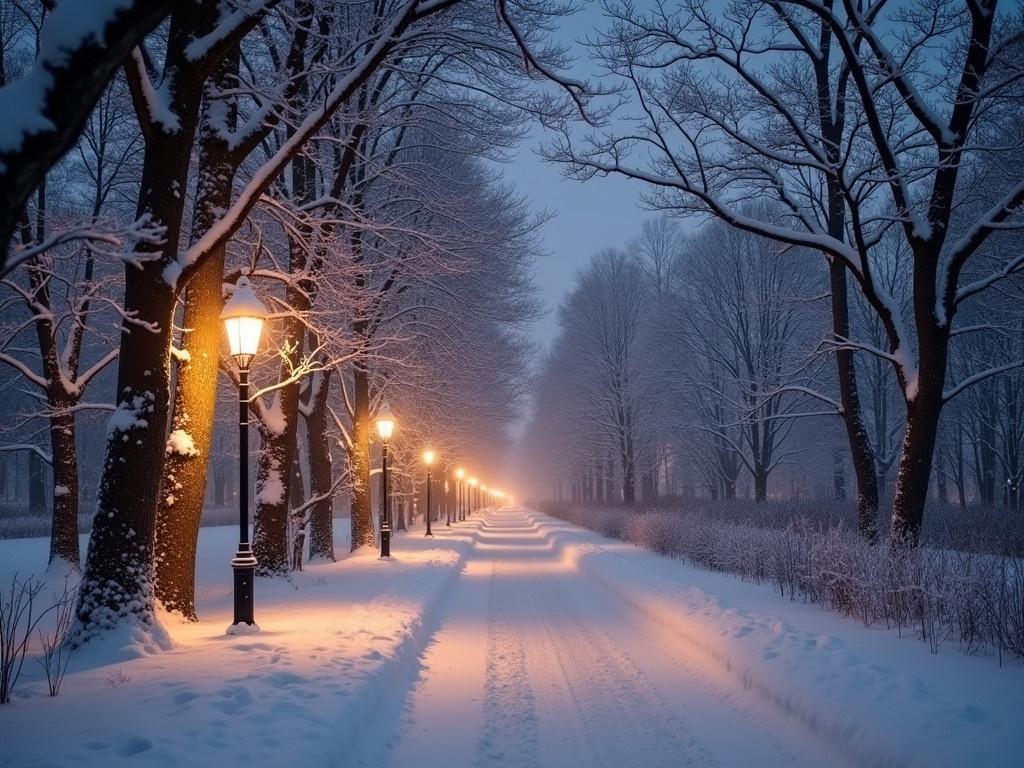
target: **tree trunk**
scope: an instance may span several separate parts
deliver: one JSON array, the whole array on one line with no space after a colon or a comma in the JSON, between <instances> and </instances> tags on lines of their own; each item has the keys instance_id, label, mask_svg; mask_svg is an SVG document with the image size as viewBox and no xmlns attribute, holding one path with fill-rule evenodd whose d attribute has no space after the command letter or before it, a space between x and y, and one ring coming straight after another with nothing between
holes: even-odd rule
<instances>
[{"instance_id":1,"label":"tree trunk","mask_svg":"<svg viewBox=\"0 0 1024 768\"><path fill-rule=\"evenodd\" d=\"M126 266L125 322L122 337L117 386L117 408L109 423L106 454L84 574L79 590L74 641L79 644L127 619L150 629L154 623L152 586L153 550L157 497L164 475L169 378L168 361L175 292L164 278L160 261L149 261L141 270L133 265Z\"/></svg>"},{"instance_id":2,"label":"tree trunk","mask_svg":"<svg viewBox=\"0 0 1024 768\"><path fill-rule=\"evenodd\" d=\"M164 475L169 399L169 358L177 289L175 273L167 268L176 264L191 151L197 123L205 74L194 66L185 51L195 38L212 28L218 3L206 2L176 8L169 27L165 70L172 73L171 106L180 123L177 131L165 132L158 125L148 138L140 183L137 217L150 216L153 223L167 228L162 243L139 242L125 268L124 314L115 401L118 406L108 425L106 455L85 571L79 590L74 642L79 643L128 619L148 630L154 623L152 586L156 513Z\"/></svg>"},{"instance_id":3,"label":"tree trunk","mask_svg":"<svg viewBox=\"0 0 1024 768\"><path fill-rule=\"evenodd\" d=\"M258 460L256 504L253 544L253 553L258 562L257 576L286 575L288 570L288 549L289 505L293 476L293 467L297 446L300 397L300 381L296 379L282 386L276 393L273 407L275 411L274 424L262 423L260 432L263 442ZM285 300L292 313L284 318L282 347L286 358L280 367L279 382L286 382L300 366L305 343L305 315L309 312L316 286L307 274L308 259L307 242L300 242L296 237L308 241L309 229L302 225L289 240L289 272L299 282L290 282L285 289ZM309 202L313 198L315 170L307 157L299 156L292 162L292 188L299 203ZM307 277L298 279L305 272Z\"/></svg>"},{"instance_id":4,"label":"tree trunk","mask_svg":"<svg viewBox=\"0 0 1024 768\"><path fill-rule=\"evenodd\" d=\"M327 409L331 377L331 370L318 374L311 398L309 415L306 421L306 433L308 444L310 491L313 498L327 494L330 490L333 480ZM309 560L335 560L333 538L333 499L327 498L313 505L310 511L309 526Z\"/></svg>"},{"instance_id":5,"label":"tree trunk","mask_svg":"<svg viewBox=\"0 0 1024 768\"><path fill-rule=\"evenodd\" d=\"M45 487L43 473L43 460L32 450L28 455L28 490L29 512L31 516L45 515L46 507Z\"/></svg>"},{"instance_id":6,"label":"tree trunk","mask_svg":"<svg viewBox=\"0 0 1024 768\"><path fill-rule=\"evenodd\" d=\"M200 523L204 502L217 396L218 365L222 332L219 316L222 305L224 250L219 248L195 274L189 284L185 305L181 346L188 354L188 359L179 361L170 429L175 438L167 443L164 475L157 514L156 545L155 594L166 610L179 613L189 620L196 620L194 600L195 562Z\"/></svg>"},{"instance_id":7,"label":"tree trunk","mask_svg":"<svg viewBox=\"0 0 1024 768\"><path fill-rule=\"evenodd\" d=\"M833 452L833 492L834 498L841 501L846 499L846 481L842 458L838 450Z\"/></svg>"},{"instance_id":8,"label":"tree trunk","mask_svg":"<svg viewBox=\"0 0 1024 768\"><path fill-rule=\"evenodd\" d=\"M936 488L938 501L942 504L946 504L948 500L947 480L943 454L940 450L936 456Z\"/></svg>"},{"instance_id":9,"label":"tree trunk","mask_svg":"<svg viewBox=\"0 0 1024 768\"><path fill-rule=\"evenodd\" d=\"M272 429L265 425L260 426L261 445L258 456L255 484L255 497L256 507L253 536L253 551L258 563L256 575L267 577L286 575L289 569L288 531L289 521L288 511L289 481L294 450L294 441L289 433L293 433L294 427L289 428L289 417L285 416L284 429Z\"/></svg>"},{"instance_id":10,"label":"tree trunk","mask_svg":"<svg viewBox=\"0 0 1024 768\"><path fill-rule=\"evenodd\" d=\"M305 480L303 475L301 455L301 448L298 442L298 435L296 435L296 446L293 453L291 476L289 487L289 504L292 509L302 506L305 501Z\"/></svg>"},{"instance_id":11,"label":"tree trunk","mask_svg":"<svg viewBox=\"0 0 1024 768\"><path fill-rule=\"evenodd\" d=\"M53 504L49 562L51 566L56 562L64 562L78 570L80 566L78 523L79 485L77 454L75 442L75 417L73 413L59 411L50 418L53 482Z\"/></svg>"},{"instance_id":12,"label":"tree trunk","mask_svg":"<svg viewBox=\"0 0 1024 768\"><path fill-rule=\"evenodd\" d=\"M768 477L769 475L768 471L758 467L753 473L755 500L759 502L764 502L767 498Z\"/></svg>"},{"instance_id":13,"label":"tree trunk","mask_svg":"<svg viewBox=\"0 0 1024 768\"><path fill-rule=\"evenodd\" d=\"M179 356L171 424L172 434L191 439L191 450L185 442L168 443L165 471L157 512L156 543L155 594L166 609L195 621L195 562L200 523L205 499L215 417L222 333L219 315L222 309L225 247L214 248L205 263L192 275L186 294L180 346L188 356ZM206 90L207 101L200 131L197 194L192 226L192 241L197 240L216 222L221 212L229 207L236 162L212 121L211 111L223 105L217 98L219 90L235 87L238 64L238 48L234 49L224 58Z\"/></svg>"},{"instance_id":14,"label":"tree trunk","mask_svg":"<svg viewBox=\"0 0 1024 768\"><path fill-rule=\"evenodd\" d=\"M931 468L942 406L948 350L948 331L946 327L940 327L922 322L918 335L921 348L919 352L920 368L913 398L907 401L907 417L906 430L901 450L899 472L892 520L891 539L893 546L914 546L918 544L930 483ZM933 313L933 302L928 307L917 313L918 317ZM929 291L917 291L921 302Z\"/></svg>"},{"instance_id":15,"label":"tree trunk","mask_svg":"<svg viewBox=\"0 0 1024 768\"><path fill-rule=\"evenodd\" d=\"M351 527L351 549L354 550L362 546L376 546L376 538L372 513L370 479L370 421L369 382L367 370L356 364L353 373L353 445L349 453L349 458L353 482L350 519Z\"/></svg>"}]
</instances>

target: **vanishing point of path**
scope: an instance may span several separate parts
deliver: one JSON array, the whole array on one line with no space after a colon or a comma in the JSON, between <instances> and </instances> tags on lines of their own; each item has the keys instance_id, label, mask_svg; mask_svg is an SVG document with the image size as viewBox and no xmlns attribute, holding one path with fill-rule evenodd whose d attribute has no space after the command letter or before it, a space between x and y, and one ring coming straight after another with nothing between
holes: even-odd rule
<instances>
[{"instance_id":1,"label":"vanishing point of path","mask_svg":"<svg viewBox=\"0 0 1024 768\"><path fill-rule=\"evenodd\" d=\"M422 656L419 671L400 711L393 712L362 742L360 764L373 767L462 768L489 766L515 768L604 768L706 766L829 766L845 764L826 744L751 691L747 691L702 652L677 639L669 630L634 610L573 566L526 511L509 509L458 525L460 535L470 530L476 541L464 568L440 608L433 637Z\"/></svg>"}]
</instances>

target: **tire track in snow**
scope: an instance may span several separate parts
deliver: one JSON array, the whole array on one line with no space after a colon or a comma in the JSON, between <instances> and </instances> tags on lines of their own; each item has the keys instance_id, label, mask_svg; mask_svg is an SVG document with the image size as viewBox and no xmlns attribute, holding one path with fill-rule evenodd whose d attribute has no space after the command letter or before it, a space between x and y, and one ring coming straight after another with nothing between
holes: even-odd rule
<instances>
[{"instance_id":1,"label":"tire track in snow","mask_svg":"<svg viewBox=\"0 0 1024 768\"><path fill-rule=\"evenodd\" d=\"M614 768L631 765L672 768L683 766L714 766L718 764L702 745L685 722L676 714L630 657L604 633L586 621L561 583L552 577L535 595L542 595L546 606L538 614L544 639L544 653L550 657L550 662L538 666L539 671L557 666L560 686L550 685L544 690L555 698L569 699L573 717L577 718L588 748L587 765Z\"/></svg>"},{"instance_id":2,"label":"tire track in snow","mask_svg":"<svg viewBox=\"0 0 1024 768\"><path fill-rule=\"evenodd\" d=\"M476 749L476 766L499 766L514 768L541 768L538 756L538 725L534 694L529 682L525 651L521 640L522 612L519 597L506 581L499 579L497 564L493 563L488 598L488 622L485 692L483 704L484 725Z\"/></svg>"}]
</instances>

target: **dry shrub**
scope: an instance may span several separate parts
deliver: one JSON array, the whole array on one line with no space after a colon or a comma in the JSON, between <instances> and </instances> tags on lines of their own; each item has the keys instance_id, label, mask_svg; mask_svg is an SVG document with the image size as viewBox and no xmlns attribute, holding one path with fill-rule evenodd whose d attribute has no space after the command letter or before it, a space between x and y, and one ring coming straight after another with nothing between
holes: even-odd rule
<instances>
[{"instance_id":1,"label":"dry shrub","mask_svg":"<svg viewBox=\"0 0 1024 768\"><path fill-rule=\"evenodd\" d=\"M752 505L697 502L671 509L640 509L544 504L543 511L597 532L625 540L662 555L682 558L695 565L734 574L747 581L772 584L783 596L816 604L862 621L865 626L882 625L919 636L935 652L952 640L966 653L994 653L1001 661L1005 652L1024 657L1024 553L1018 521L992 524L987 532L973 532L962 520L939 512L920 549L889 548L885 543L870 547L835 509L814 517L796 513L791 505ZM985 525L991 523L987 511L980 516Z\"/></svg>"}]
</instances>

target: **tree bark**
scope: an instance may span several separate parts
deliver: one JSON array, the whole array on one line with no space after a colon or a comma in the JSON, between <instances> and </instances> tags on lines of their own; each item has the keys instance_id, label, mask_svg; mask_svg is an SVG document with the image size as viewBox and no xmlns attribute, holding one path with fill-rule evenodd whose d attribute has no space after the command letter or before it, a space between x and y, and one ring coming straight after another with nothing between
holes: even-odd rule
<instances>
[{"instance_id":1,"label":"tree bark","mask_svg":"<svg viewBox=\"0 0 1024 768\"><path fill-rule=\"evenodd\" d=\"M358 363L353 370L353 407L354 411L352 445L349 454L349 458L353 481L350 518L351 530L351 545L352 551L362 546L376 546L376 541L371 502L370 469L370 401L368 372Z\"/></svg>"},{"instance_id":2,"label":"tree bark","mask_svg":"<svg viewBox=\"0 0 1024 768\"><path fill-rule=\"evenodd\" d=\"M217 395L218 360L220 355L222 290L224 266L224 250L219 248L194 275L189 284L185 307L181 347L188 352L189 360L179 362L171 423L171 432L186 433L195 447L192 451L172 450L170 442L166 450L165 468L157 515L155 584L156 596L167 610L179 613L189 620L197 620L194 601L195 562L199 530L205 495Z\"/></svg>"},{"instance_id":3,"label":"tree bark","mask_svg":"<svg viewBox=\"0 0 1024 768\"><path fill-rule=\"evenodd\" d=\"M764 502L767 498L768 479L769 473L762 469L756 469L753 473L755 500L759 502Z\"/></svg>"},{"instance_id":4,"label":"tree bark","mask_svg":"<svg viewBox=\"0 0 1024 768\"><path fill-rule=\"evenodd\" d=\"M45 488L43 476L43 460L33 451L28 454L28 489L29 511L31 515L43 515L46 510Z\"/></svg>"},{"instance_id":5,"label":"tree bark","mask_svg":"<svg viewBox=\"0 0 1024 768\"><path fill-rule=\"evenodd\" d=\"M317 374L310 402L310 408L306 423L308 447L311 494L313 498L327 494L332 486L332 460L329 437L327 408L332 371L328 370ZM335 560L333 537L333 505L331 497L314 503L310 511L309 525L309 560Z\"/></svg>"},{"instance_id":6,"label":"tree bark","mask_svg":"<svg viewBox=\"0 0 1024 768\"><path fill-rule=\"evenodd\" d=\"M917 546L930 484L931 469L942 406L948 354L948 326L940 326L926 318L933 315L933 304L926 307L916 306L920 326L918 336L920 344L919 357L920 362L916 389L907 400L907 425L901 452L898 479L892 519L891 540L894 547ZM934 293L925 290L916 292L915 304L927 303L926 296Z\"/></svg>"},{"instance_id":7,"label":"tree bark","mask_svg":"<svg viewBox=\"0 0 1024 768\"><path fill-rule=\"evenodd\" d=\"M64 562L78 570L80 566L80 553L78 529L79 482L76 443L75 417L73 413L57 411L50 419L50 431L52 454L53 486L53 506L50 545L49 564Z\"/></svg>"},{"instance_id":8,"label":"tree bark","mask_svg":"<svg viewBox=\"0 0 1024 768\"><path fill-rule=\"evenodd\" d=\"M169 444L157 515L156 542L155 594L166 609L195 621L195 562L200 524L205 498L215 416L222 335L220 313L222 308L225 246L212 249L206 261L194 273L187 288L180 345L188 357L179 359L170 430L187 434L191 438L194 451L174 451ZM233 180L238 163L211 122L211 109L220 108L219 91L235 87L239 53L236 46L224 58L206 89L205 112L200 129L197 192L192 228L192 242L202 236L230 204ZM233 104L228 105L229 114L234 112Z\"/></svg>"},{"instance_id":9,"label":"tree bark","mask_svg":"<svg viewBox=\"0 0 1024 768\"><path fill-rule=\"evenodd\" d=\"M859 533L870 543L875 543L878 535L878 521L879 487L875 467L874 453L863 418L863 411L858 390L853 350L839 348L835 353L842 416L857 484L857 517ZM845 268L836 259L829 261L832 314L832 329L835 340L849 339L850 333L847 276Z\"/></svg>"}]
</instances>

